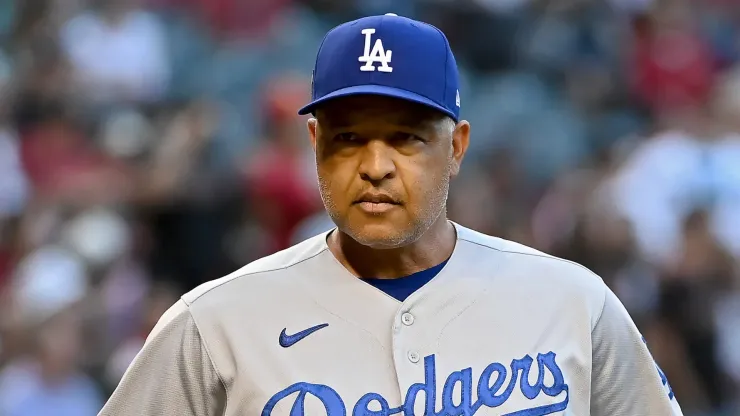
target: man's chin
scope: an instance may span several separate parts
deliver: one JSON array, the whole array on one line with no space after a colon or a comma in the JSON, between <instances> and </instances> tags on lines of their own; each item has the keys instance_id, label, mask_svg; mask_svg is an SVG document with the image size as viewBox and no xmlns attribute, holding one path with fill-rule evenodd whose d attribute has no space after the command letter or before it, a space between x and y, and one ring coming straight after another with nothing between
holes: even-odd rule
<instances>
[{"instance_id":1,"label":"man's chin","mask_svg":"<svg viewBox=\"0 0 740 416\"><path fill-rule=\"evenodd\" d=\"M415 241L414 234L411 230L405 231L389 224L367 224L352 231L349 235L359 244L375 249L394 249L403 247L412 243Z\"/></svg>"}]
</instances>

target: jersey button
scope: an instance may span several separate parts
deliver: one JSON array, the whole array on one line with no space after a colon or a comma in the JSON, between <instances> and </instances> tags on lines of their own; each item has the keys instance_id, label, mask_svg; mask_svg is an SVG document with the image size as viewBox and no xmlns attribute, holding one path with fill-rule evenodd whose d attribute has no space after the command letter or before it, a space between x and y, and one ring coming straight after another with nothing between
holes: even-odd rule
<instances>
[{"instance_id":1,"label":"jersey button","mask_svg":"<svg viewBox=\"0 0 740 416\"><path fill-rule=\"evenodd\" d=\"M420 359L420 354L415 351L409 351L408 354L408 359L413 363L418 363L418 362Z\"/></svg>"},{"instance_id":2,"label":"jersey button","mask_svg":"<svg viewBox=\"0 0 740 416\"><path fill-rule=\"evenodd\" d=\"M401 315L401 320L403 324L409 326L413 324L414 322L414 317L412 314L408 313L405 313Z\"/></svg>"}]
</instances>

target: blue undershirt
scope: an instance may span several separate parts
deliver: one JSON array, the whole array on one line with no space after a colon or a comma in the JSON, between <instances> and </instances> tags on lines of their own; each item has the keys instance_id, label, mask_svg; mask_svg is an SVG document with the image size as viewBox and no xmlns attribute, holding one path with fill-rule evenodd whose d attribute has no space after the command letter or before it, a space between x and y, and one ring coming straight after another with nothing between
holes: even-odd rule
<instances>
[{"instance_id":1,"label":"blue undershirt","mask_svg":"<svg viewBox=\"0 0 740 416\"><path fill-rule=\"evenodd\" d=\"M391 279L368 278L363 280L367 283L401 302L405 301L410 295L430 281L445 267L447 260L442 263L431 268L403 277Z\"/></svg>"}]
</instances>

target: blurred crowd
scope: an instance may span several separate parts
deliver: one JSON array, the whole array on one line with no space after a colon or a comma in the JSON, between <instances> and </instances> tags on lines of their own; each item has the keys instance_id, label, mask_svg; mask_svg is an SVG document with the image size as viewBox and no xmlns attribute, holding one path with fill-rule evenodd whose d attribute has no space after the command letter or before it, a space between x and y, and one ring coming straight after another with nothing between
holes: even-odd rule
<instances>
[{"instance_id":1,"label":"blurred crowd","mask_svg":"<svg viewBox=\"0 0 740 416\"><path fill-rule=\"evenodd\" d=\"M582 263L603 277L633 315L687 415L740 415L740 89L740 4L731 0L0 0L0 416L95 416L162 312L187 290L331 227L318 196L313 157L302 118L295 111L310 96L310 73L321 36L334 25L364 15L391 12L432 22L448 35L462 72L462 115L472 123L472 144L461 174L452 185L448 214L460 224Z\"/></svg>"}]
</instances>

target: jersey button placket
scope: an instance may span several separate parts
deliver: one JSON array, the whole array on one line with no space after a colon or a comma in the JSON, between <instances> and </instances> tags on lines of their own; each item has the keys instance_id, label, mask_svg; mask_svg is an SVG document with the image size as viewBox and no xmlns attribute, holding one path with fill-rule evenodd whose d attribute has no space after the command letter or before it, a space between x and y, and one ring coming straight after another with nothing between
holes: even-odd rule
<instances>
[{"instance_id":1,"label":"jersey button placket","mask_svg":"<svg viewBox=\"0 0 740 416\"><path fill-rule=\"evenodd\" d=\"M403 326L409 327L414 324L415 318L413 314L409 312L405 312L401 314L400 320ZM421 356L419 352L415 350L407 350L406 357L411 363L415 364L419 362L421 358Z\"/></svg>"},{"instance_id":2,"label":"jersey button placket","mask_svg":"<svg viewBox=\"0 0 740 416\"><path fill-rule=\"evenodd\" d=\"M427 352L424 346L432 344L430 338L434 336L427 332L425 327L427 323L422 314L415 310L411 304L407 304L398 311L394 318L393 324L398 327L394 334L393 339L394 361L400 396L403 399L412 385L424 380L425 374L424 362Z\"/></svg>"}]
</instances>

